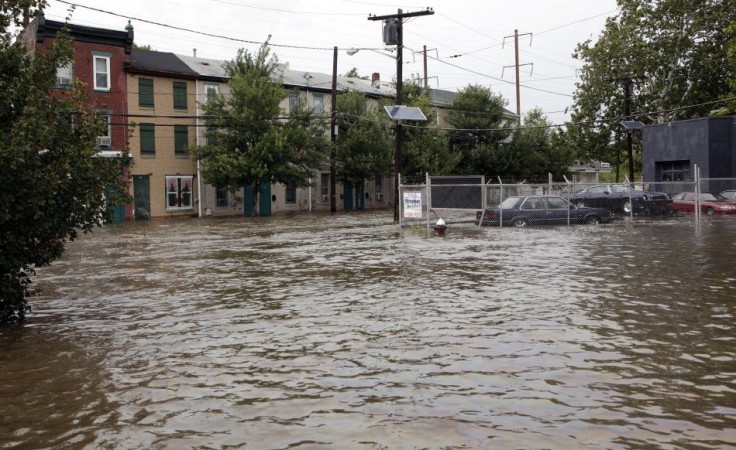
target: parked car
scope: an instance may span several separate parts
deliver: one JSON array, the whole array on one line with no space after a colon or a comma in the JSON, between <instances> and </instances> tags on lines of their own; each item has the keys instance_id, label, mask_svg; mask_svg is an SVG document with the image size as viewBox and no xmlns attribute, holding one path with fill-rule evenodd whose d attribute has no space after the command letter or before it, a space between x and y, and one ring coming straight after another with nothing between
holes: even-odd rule
<instances>
[{"instance_id":1,"label":"parked car","mask_svg":"<svg viewBox=\"0 0 736 450\"><path fill-rule=\"evenodd\" d=\"M632 206L634 214L672 214L671 200L668 194L660 192L637 190L618 184L592 185L579 192L569 196L569 201L579 207L592 207L605 208L612 212L620 212L628 214L632 212Z\"/></svg>"},{"instance_id":2,"label":"parked car","mask_svg":"<svg viewBox=\"0 0 736 450\"><path fill-rule=\"evenodd\" d=\"M719 214L736 214L736 202L724 199L718 199L709 193L701 193L699 199L701 213L708 215ZM679 212L690 213L694 213L695 207L696 194L692 192L683 192L674 196L672 200L672 205L675 210Z\"/></svg>"},{"instance_id":3,"label":"parked car","mask_svg":"<svg viewBox=\"0 0 736 450\"><path fill-rule=\"evenodd\" d=\"M736 190L724 190L716 197L719 199L723 199L731 201L736 201Z\"/></svg>"},{"instance_id":4,"label":"parked car","mask_svg":"<svg viewBox=\"0 0 736 450\"><path fill-rule=\"evenodd\" d=\"M544 195L540 196L514 196L506 198L497 208L488 208L483 211L476 211L476 224L483 226L510 226L523 227L533 225L556 225L569 223L574 224L584 223L589 224L606 223L612 221L612 215L607 209L599 208L578 207L559 196Z\"/></svg>"}]
</instances>

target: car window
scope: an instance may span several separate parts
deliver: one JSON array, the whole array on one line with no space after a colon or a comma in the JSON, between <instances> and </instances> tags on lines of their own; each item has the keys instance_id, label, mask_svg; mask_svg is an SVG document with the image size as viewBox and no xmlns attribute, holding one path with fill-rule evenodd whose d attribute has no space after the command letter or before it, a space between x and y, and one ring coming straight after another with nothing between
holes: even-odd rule
<instances>
[{"instance_id":1,"label":"car window","mask_svg":"<svg viewBox=\"0 0 736 450\"><path fill-rule=\"evenodd\" d=\"M594 186L590 188L590 192L593 193L604 193L606 189L605 186Z\"/></svg>"},{"instance_id":2,"label":"car window","mask_svg":"<svg viewBox=\"0 0 736 450\"><path fill-rule=\"evenodd\" d=\"M683 200L688 201L694 201L695 199L695 195L692 193L685 193L683 196Z\"/></svg>"},{"instance_id":3,"label":"car window","mask_svg":"<svg viewBox=\"0 0 736 450\"><path fill-rule=\"evenodd\" d=\"M547 200L550 209L566 209L568 208L568 204L564 199L557 197L548 197Z\"/></svg>"},{"instance_id":4,"label":"car window","mask_svg":"<svg viewBox=\"0 0 736 450\"><path fill-rule=\"evenodd\" d=\"M498 206L503 209L507 209L514 208L518 202L519 201L519 197L510 197L506 199Z\"/></svg>"},{"instance_id":5,"label":"car window","mask_svg":"<svg viewBox=\"0 0 736 450\"><path fill-rule=\"evenodd\" d=\"M627 192L627 190L624 186L618 185L611 185L611 192L619 193L626 192Z\"/></svg>"},{"instance_id":6,"label":"car window","mask_svg":"<svg viewBox=\"0 0 736 450\"><path fill-rule=\"evenodd\" d=\"M700 196L701 201L715 201L716 199L712 194L708 193L701 193Z\"/></svg>"}]
</instances>

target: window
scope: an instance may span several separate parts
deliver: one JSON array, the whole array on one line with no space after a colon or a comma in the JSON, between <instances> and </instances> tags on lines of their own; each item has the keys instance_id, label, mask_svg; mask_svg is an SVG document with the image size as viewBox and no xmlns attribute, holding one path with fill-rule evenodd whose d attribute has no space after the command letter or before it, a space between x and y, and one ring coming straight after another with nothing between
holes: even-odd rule
<instances>
[{"instance_id":1,"label":"window","mask_svg":"<svg viewBox=\"0 0 736 450\"><path fill-rule=\"evenodd\" d=\"M549 197L548 199L547 197L547 202L550 209L567 209L569 208L569 204L563 199L558 197Z\"/></svg>"},{"instance_id":2,"label":"window","mask_svg":"<svg viewBox=\"0 0 736 450\"><path fill-rule=\"evenodd\" d=\"M320 178L320 182L321 202L329 202L330 182L330 173L322 173Z\"/></svg>"},{"instance_id":3,"label":"window","mask_svg":"<svg viewBox=\"0 0 736 450\"><path fill-rule=\"evenodd\" d=\"M192 209L192 176L166 176L166 210L181 210Z\"/></svg>"},{"instance_id":4,"label":"window","mask_svg":"<svg viewBox=\"0 0 736 450\"><path fill-rule=\"evenodd\" d=\"M313 93L314 107L314 113L318 115L322 115L324 112L324 95L320 93L315 93L314 95Z\"/></svg>"},{"instance_id":5,"label":"window","mask_svg":"<svg viewBox=\"0 0 736 450\"><path fill-rule=\"evenodd\" d=\"M173 100L175 109L187 109L187 86L186 82L173 82Z\"/></svg>"},{"instance_id":6,"label":"window","mask_svg":"<svg viewBox=\"0 0 736 450\"><path fill-rule=\"evenodd\" d=\"M207 98L207 102L211 101L212 100L217 97L219 90L217 85L216 85L209 84L205 85L205 90Z\"/></svg>"},{"instance_id":7,"label":"window","mask_svg":"<svg viewBox=\"0 0 736 450\"><path fill-rule=\"evenodd\" d=\"M139 106L144 107L154 107L153 83L152 79L143 78L139 78Z\"/></svg>"},{"instance_id":8,"label":"window","mask_svg":"<svg viewBox=\"0 0 736 450\"><path fill-rule=\"evenodd\" d=\"M155 155L155 129L154 124L148 123L141 123L140 126L140 147L141 155L148 155L152 156Z\"/></svg>"},{"instance_id":9,"label":"window","mask_svg":"<svg viewBox=\"0 0 736 450\"><path fill-rule=\"evenodd\" d=\"M285 203L290 204L295 204L296 202L296 188L295 184L290 182L286 184L285 189Z\"/></svg>"},{"instance_id":10,"label":"window","mask_svg":"<svg viewBox=\"0 0 736 450\"><path fill-rule=\"evenodd\" d=\"M381 176L377 176L375 179L375 191L378 195L378 193L382 193L382 178Z\"/></svg>"},{"instance_id":11,"label":"window","mask_svg":"<svg viewBox=\"0 0 736 450\"><path fill-rule=\"evenodd\" d=\"M206 145L216 145L217 143L217 134L216 136L217 129L216 127L211 125L207 125L205 131Z\"/></svg>"},{"instance_id":12,"label":"window","mask_svg":"<svg viewBox=\"0 0 736 450\"><path fill-rule=\"evenodd\" d=\"M188 135L188 126L184 125L175 125L174 130L175 136L175 155L187 155Z\"/></svg>"},{"instance_id":13,"label":"window","mask_svg":"<svg viewBox=\"0 0 736 450\"><path fill-rule=\"evenodd\" d=\"M94 83L94 90L110 91L110 62L111 54L98 52L93 52Z\"/></svg>"},{"instance_id":14,"label":"window","mask_svg":"<svg viewBox=\"0 0 736 450\"><path fill-rule=\"evenodd\" d=\"M228 206L228 194L226 190L225 189L217 188L216 186L216 206L220 207L224 207Z\"/></svg>"},{"instance_id":15,"label":"window","mask_svg":"<svg viewBox=\"0 0 736 450\"><path fill-rule=\"evenodd\" d=\"M111 117L109 114L112 111L108 111L108 115L103 116L102 118L106 125L105 128L105 134L97 136L97 147L103 149L112 149L111 134Z\"/></svg>"},{"instance_id":16,"label":"window","mask_svg":"<svg viewBox=\"0 0 736 450\"><path fill-rule=\"evenodd\" d=\"M289 95L289 112L295 111L300 101L299 96L299 92L297 91L291 91Z\"/></svg>"},{"instance_id":17,"label":"window","mask_svg":"<svg viewBox=\"0 0 736 450\"><path fill-rule=\"evenodd\" d=\"M56 72L57 80L56 87L61 88L70 88L72 83L73 73L73 68L72 61L66 65L62 67L58 67Z\"/></svg>"},{"instance_id":18,"label":"window","mask_svg":"<svg viewBox=\"0 0 736 450\"><path fill-rule=\"evenodd\" d=\"M690 169L689 160L682 160L678 161L655 162L655 167L656 179L659 181L689 181Z\"/></svg>"}]
</instances>

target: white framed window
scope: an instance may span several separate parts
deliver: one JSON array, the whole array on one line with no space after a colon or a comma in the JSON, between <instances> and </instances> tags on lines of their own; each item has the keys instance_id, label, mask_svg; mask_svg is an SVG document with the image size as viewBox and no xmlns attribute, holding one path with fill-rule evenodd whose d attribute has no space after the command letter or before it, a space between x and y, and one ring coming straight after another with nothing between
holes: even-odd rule
<instances>
[{"instance_id":1,"label":"white framed window","mask_svg":"<svg viewBox=\"0 0 736 450\"><path fill-rule=\"evenodd\" d=\"M205 84L205 91L207 100L205 101L209 102L211 100L216 98L219 93L219 86L215 84Z\"/></svg>"},{"instance_id":2,"label":"white framed window","mask_svg":"<svg viewBox=\"0 0 736 450\"><path fill-rule=\"evenodd\" d=\"M111 53L93 52L94 90L110 91L110 65Z\"/></svg>"},{"instance_id":3,"label":"white framed window","mask_svg":"<svg viewBox=\"0 0 736 450\"><path fill-rule=\"evenodd\" d=\"M111 129L111 111L106 111L107 115L103 116L102 118L105 122L105 134L97 136L97 144L98 148L107 149L112 148L112 144L111 140L112 136Z\"/></svg>"},{"instance_id":4,"label":"white framed window","mask_svg":"<svg viewBox=\"0 0 736 450\"><path fill-rule=\"evenodd\" d=\"M192 204L192 176L166 176L166 210L170 211L181 210L189 210L193 209Z\"/></svg>"},{"instance_id":5,"label":"white framed window","mask_svg":"<svg viewBox=\"0 0 736 450\"><path fill-rule=\"evenodd\" d=\"M72 83L73 77L73 65L70 61L66 66L58 67L56 72L57 80L56 87L61 88L70 88Z\"/></svg>"},{"instance_id":6,"label":"white framed window","mask_svg":"<svg viewBox=\"0 0 736 450\"><path fill-rule=\"evenodd\" d=\"M313 101L314 105L313 109L315 114L320 115L324 114L324 95L321 93L314 93L313 96Z\"/></svg>"}]
</instances>

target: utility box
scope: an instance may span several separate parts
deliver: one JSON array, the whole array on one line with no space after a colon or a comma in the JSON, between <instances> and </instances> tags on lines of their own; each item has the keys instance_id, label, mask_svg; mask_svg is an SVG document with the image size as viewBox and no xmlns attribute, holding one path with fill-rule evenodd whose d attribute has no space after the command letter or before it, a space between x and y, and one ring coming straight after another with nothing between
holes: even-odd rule
<instances>
[{"instance_id":1,"label":"utility box","mask_svg":"<svg viewBox=\"0 0 736 450\"><path fill-rule=\"evenodd\" d=\"M398 19L387 19L384 21L383 32L383 40L385 45L398 45L398 25L399 27Z\"/></svg>"}]
</instances>

